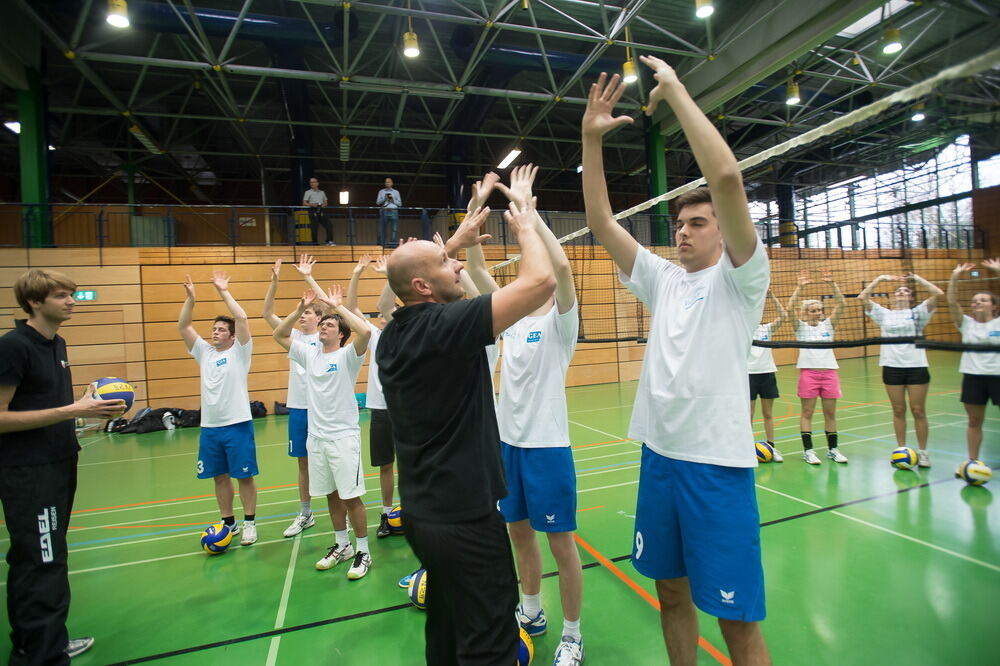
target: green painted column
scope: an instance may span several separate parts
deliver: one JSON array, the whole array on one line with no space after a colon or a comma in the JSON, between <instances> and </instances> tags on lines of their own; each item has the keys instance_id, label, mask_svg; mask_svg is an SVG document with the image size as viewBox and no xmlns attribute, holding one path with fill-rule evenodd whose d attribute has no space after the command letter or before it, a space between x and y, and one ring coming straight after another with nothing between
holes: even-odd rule
<instances>
[{"instance_id":1,"label":"green painted column","mask_svg":"<svg viewBox=\"0 0 1000 666\"><path fill-rule=\"evenodd\" d=\"M665 148L664 137L660 130L660 124L645 117L645 137L648 191L649 199L667 192L667 184L665 160ZM654 245L664 245L670 242L669 226L668 222L669 210L667 202L661 202L649 209L650 219L650 236Z\"/></svg>"},{"instance_id":2,"label":"green painted column","mask_svg":"<svg viewBox=\"0 0 1000 666\"><path fill-rule=\"evenodd\" d=\"M40 73L33 69L25 69L29 89L17 91L18 120L21 125L19 140L19 151L21 186L21 201L26 204L37 204L32 206L26 205L24 213L25 218L26 244L32 247L52 245L51 219L47 205L49 201L48 156L48 146L46 122L46 102Z\"/></svg>"}]
</instances>

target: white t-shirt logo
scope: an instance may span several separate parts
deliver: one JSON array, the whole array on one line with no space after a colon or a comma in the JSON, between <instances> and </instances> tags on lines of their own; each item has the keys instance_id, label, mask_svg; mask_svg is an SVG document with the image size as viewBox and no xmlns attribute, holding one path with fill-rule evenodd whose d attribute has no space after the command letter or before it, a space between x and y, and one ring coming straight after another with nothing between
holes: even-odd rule
<instances>
[{"instance_id":1,"label":"white t-shirt logo","mask_svg":"<svg viewBox=\"0 0 1000 666\"><path fill-rule=\"evenodd\" d=\"M527 336L526 343L536 343L541 341L542 335L542 331L530 331Z\"/></svg>"},{"instance_id":2,"label":"white t-shirt logo","mask_svg":"<svg viewBox=\"0 0 1000 666\"><path fill-rule=\"evenodd\" d=\"M338 367L336 363L329 363L326 372L328 373L333 372L337 372L338 368Z\"/></svg>"},{"instance_id":3,"label":"white t-shirt logo","mask_svg":"<svg viewBox=\"0 0 1000 666\"><path fill-rule=\"evenodd\" d=\"M222 358L217 361L216 362L216 367L220 367L227 364L227 358Z\"/></svg>"}]
</instances>

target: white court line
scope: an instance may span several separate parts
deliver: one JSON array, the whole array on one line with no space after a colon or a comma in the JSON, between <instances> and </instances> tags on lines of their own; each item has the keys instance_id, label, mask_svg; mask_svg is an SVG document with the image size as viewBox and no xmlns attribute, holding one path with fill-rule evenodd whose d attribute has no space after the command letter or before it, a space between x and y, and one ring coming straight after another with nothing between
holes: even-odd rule
<instances>
[{"instance_id":1,"label":"white court line","mask_svg":"<svg viewBox=\"0 0 1000 666\"><path fill-rule=\"evenodd\" d=\"M835 510L828 512L832 514L921 545L995 571L1000 572L1000 566L985 562L920 539L913 537L847 514ZM814 503L765 486L755 484L759 488L786 498L822 510L822 506Z\"/></svg>"},{"instance_id":2,"label":"white court line","mask_svg":"<svg viewBox=\"0 0 1000 666\"><path fill-rule=\"evenodd\" d=\"M274 629L280 629L283 625L290 595L290 589L293 576L300 543L300 538L295 538L285 578ZM266 666L275 666L281 637L282 636L276 635L271 638L267 659Z\"/></svg>"},{"instance_id":3,"label":"white court line","mask_svg":"<svg viewBox=\"0 0 1000 666\"><path fill-rule=\"evenodd\" d=\"M628 441L635 441L628 438L622 438L617 435L608 432L571 420L568 421L576 425L609 437L616 439L622 439Z\"/></svg>"}]
</instances>

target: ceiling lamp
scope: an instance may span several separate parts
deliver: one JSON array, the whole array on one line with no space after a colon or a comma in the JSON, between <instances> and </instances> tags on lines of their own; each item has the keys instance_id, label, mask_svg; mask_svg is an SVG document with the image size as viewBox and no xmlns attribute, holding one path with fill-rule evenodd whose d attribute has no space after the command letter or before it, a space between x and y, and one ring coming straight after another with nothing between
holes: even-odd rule
<instances>
[{"instance_id":1,"label":"ceiling lamp","mask_svg":"<svg viewBox=\"0 0 1000 666\"><path fill-rule=\"evenodd\" d=\"M522 151L518 148L513 148L508 154L499 164L497 168L500 169L505 169L520 155Z\"/></svg>"},{"instance_id":2,"label":"ceiling lamp","mask_svg":"<svg viewBox=\"0 0 1000 666\"><path fill-rule=\"evenodd\" d=\"M417 35L413 30L412 21L412 16L407 16L408 30L403 35L403 52L404 56L411 58L417 57L420 53ZM407 9L410 10L410 1L407 0Z\"/></svg>"},{"instance_id":3,"label":"ceiling lamp","mask_svg":"<svg viewBox=\"0 0 1000 666\"><path fill-rule=\"evenodd\" d=\"M912 107L914 112L911 118L912 122L920 122L925 120L926 116L924 112L925 104L921 102L916 104Z\"/></svg>"},{"instance_id":4,"label":"ceiling lamp","mask_svg":"<svg viewBox=\"0 0 1000 666\"><path fill-rule=\"evenodd\" d=\"M635 62L632 57L630 47L626 44L626 58L622 68L622 80L624 84L630 84L636 82L638 78L637 70ZM631 42L631 35L629 26L625 26L625 39L626 43Z\"/></svg>"},{"instance_id":5,"label":"ceiling lamp","mask_svg":"<svg viewBox=\"0 0 1000 666\"><path fill-rule=\"evenodd\" d=\"M800 92L798 83L793 79L788 83L786 90L786 105L795 105L800 103Z\"/></svg>"},{"instance_id":6,"label":"ceiling lamp","mask_svg":"<svg viewBox=\"0 0 1000 666\"><path fill-rule=\"evenodd\" d=\"M696 17L703 19L707 18L714 13L714 8L712 0L695 0L696 12Z\"/></svg>"},{"instance_id":7,"label":"ceiling lamp","mask_svg":"<svg viewBox=\"0 0 1000 666\"><path fill-rule=\"evenodd\" d=\"M16 134L20 134L21 130L21 123L18 121L7 121L3 124L7 129Z\"/></svg>"},{"instance_id":8,"label":"ceiling lamp","mask_svg":"<svg viewBox=\"0 0 1000 666\"><path fill-rule=\"evenodd\" d=\"M126 0L108 0L108 12L106 18L107 23L117 28L125 28L129 27L130 23L128 16L127 4Z\"/></svg>"},{"instance_id":9,"label":"ceiling lamp","mask_svg":"<svg viewBox=\"0 0 1000 666\"><path fill-rule=\"evenodd\" d=\"M339 194L339 201L340 205L349 205L349 191L345 189L342 189Z\"/></svg>"},{"instance_id":10,"label":"ceiling lamp","mask_svg":"<svg viewBox=\"0 0 1000 666\"><path fill-rule=\"evenodd\" d=\"M883 34L884 44L881 51L885 54L893 54L899 52L903 47L901 40L900 30L895 27L891 26L886 28Z\"/></svg>"},{"instance_id":11,"label":"ceiling lamp","mask_svg":"<svg viewBox=\"0 0 1000 666\"><path fill-rule=\"evenodd\" d=\"M345 162L349 160L350 152L350 147L351 143L349 138L346 136L341 136L339 143L339 157L340 161Z\"/></svg>"}]
</instances>

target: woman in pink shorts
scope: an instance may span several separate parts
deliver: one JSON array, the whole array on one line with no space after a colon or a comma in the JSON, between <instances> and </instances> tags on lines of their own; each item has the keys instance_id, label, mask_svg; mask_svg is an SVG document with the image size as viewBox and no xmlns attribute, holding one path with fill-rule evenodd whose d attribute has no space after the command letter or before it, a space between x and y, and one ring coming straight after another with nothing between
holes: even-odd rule
<instances>
[{"instance_id":1,"label":"woman in pink shorts","mask_svg":"<svg viewBox=\"0 0 1000 666\"><path fill-rule=\"evenodd\" d=\"M836 401L842 395L837 371L839 367L832 348L800 348L797 366L800 370L797 392L801 402L800 433L803 444L803 461L817 466L822 462L813 450L812 433L812 421L817 398L821 398L828 449L827 457L838 463L847 463L848 459L838 449L836 426ZM836 326L845 304L844 296L829 272L824 272L822 281L830 285L835 300L835 304L828 318L824 316L824 306L820 300L810 299L799 301L799 295L802 288L812 283L806 271L799 274L798 285L790 298L788 312L799 312L795 332L797 341L817 343L833 341Z\"/></svg>"}]
</instances>

